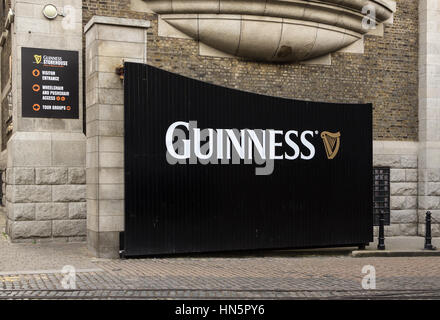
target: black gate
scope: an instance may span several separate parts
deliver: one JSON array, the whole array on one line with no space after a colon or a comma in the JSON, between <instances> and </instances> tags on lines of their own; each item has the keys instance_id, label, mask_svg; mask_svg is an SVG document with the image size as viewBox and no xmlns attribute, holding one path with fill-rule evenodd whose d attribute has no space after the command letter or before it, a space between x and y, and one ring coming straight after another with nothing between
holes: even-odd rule
<instances>
[{"instance_id":1,"label":"black gate","mask_svg":"<svg viewBox=\"0 0 440 320\"><path fill-rule=\"evenodd\" d=\"M125 256L260 249L279 249L359 245L373 241L372 194L372 106L317 103L277 98L234 90L194 80L146 65L125 63L125 198L126 204L124 251ZM237 158L238 164L225 164L229 156ZM201 158L210 155L211 148L214 152L209 161ZM261 170L266 158L269 169ZM200 141L203 151L195 152ZM210 139L204 138L202 133L209 135Z\"/></svg>"}]
</instances>

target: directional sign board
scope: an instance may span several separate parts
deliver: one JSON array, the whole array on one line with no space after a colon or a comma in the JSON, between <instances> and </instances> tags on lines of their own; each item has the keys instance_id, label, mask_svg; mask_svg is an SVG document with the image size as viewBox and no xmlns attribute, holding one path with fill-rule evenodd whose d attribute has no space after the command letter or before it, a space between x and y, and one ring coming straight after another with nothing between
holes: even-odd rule
<instances>
[{"instance_id":1,"label":"directional sign board","mask_svg":"<svg viewBox=\"0 0 440 320\"><path fill-rule=\"evenodd\" d=\"M48 49L22 48L22 116L34 118L46 118L79 119L79 56L77 51L52 50Z\"/></svg>"}]
</instances>

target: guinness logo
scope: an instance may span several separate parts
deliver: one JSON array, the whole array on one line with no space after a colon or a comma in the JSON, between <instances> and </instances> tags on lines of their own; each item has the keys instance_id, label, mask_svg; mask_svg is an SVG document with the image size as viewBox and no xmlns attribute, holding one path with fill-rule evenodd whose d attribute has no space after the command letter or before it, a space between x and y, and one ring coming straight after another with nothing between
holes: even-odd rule
<instances>
[{"instance_id":1,"label":"guinness logo","mask_svg":"<svg viewBox=\"0 0 440 320\"><path fill-rule=\"evenodd\" d=\"M42 60L42 56L40 55L34 55L35 62L36 64L40 64Z\"/></svg>"},{"instance_id":2,"label":"guinness logo","mask_svg":"<svg viewBox=\"0 0 440 320\"><path fill-rule=\"evenodd\" d=\"M321 137L323 140L328 159L330 160L335 158L337 155L339 151L340 145L340 139L341 135L340 132L335 133L331 133L326 131L321 133Z\"/></svg>"}]
</instances>

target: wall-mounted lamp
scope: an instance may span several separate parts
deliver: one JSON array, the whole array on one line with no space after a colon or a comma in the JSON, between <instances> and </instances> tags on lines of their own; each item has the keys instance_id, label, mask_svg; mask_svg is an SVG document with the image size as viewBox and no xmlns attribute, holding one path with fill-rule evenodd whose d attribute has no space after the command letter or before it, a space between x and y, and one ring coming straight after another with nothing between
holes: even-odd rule
<instances>
[{"instance_id":1,"label":"wall-mounted lamp","mask_svg":"<svg viewBox=\"0 0 440 320\"><path fill-rule=\"evenodd\" d=\"M51 4L47 4L43 9L43 14L47 19L52 20L56 18L59 14L58 15L58 11L57 7Z\"/></svg>"}]
</instances>

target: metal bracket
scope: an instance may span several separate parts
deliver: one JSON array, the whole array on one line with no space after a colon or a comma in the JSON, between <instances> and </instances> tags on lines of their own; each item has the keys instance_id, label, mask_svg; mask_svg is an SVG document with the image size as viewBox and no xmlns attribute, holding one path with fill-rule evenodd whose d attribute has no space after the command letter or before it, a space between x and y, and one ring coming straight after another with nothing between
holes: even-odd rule
<instances>
[{"instance_id":1,"label":"metal bracket","mask_svg":"<svg viewBox=\"0 0 440 320\"><path fill-rule=\"evenodd\" d=\"M124 65L119 65L116 69L116 74L119 75L120 79L123 80L124 80L124 74L125 72Z\"/></svg>"}]
</instances>

